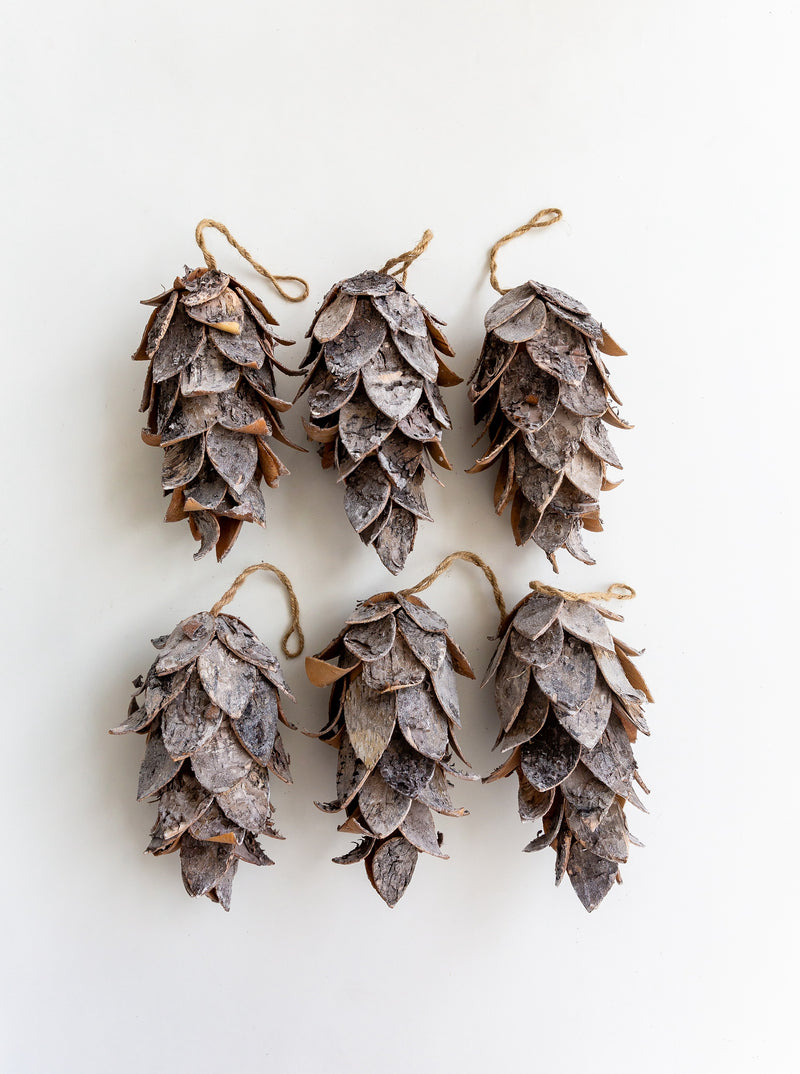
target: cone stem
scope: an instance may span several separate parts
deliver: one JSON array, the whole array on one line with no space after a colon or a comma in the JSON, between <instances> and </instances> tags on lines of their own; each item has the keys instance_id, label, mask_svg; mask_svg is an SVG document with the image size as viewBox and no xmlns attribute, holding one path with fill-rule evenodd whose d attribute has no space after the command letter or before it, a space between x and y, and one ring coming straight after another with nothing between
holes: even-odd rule
<instances>
[{"instance_id":1,"label":"cone stem","mask_svg":"<svg viewBox=\"0 0 800 1074\"><path fill-rule=\"evenodd\" d=\"M296 658L302 653L305 642L304 635L300 625L299 603L289 578L279 569L266 561L246 567L237 577L232 584L210 610L210 614L216 617L221 611L233 598L250 575L261 570L272 572L278 577L286 590L289 602L291 617L289 627L281 639L281 647L284 654L289 658ZM297 645L295 649L291 650L288 644L292 635L296 635Z\"/></svg>"},{"instance_id":2,"label":"cone stem","mask_svg":"<svg viewBox=\"0 0 800 1074\"><path fill-rule=\"evenodd\" d=\"M233 248L261 275L270 281L278 293L286 300L292 302L302 302L309 296L309 285L302 277L291 275L275 275L258 262L233 236L225 225L212 219L207 218L200 221L196 227L195 236L198 245L210 270L215 270L217 266L216 260L208 249L203 233L206 228L213 228L222 234ZM300 293L293 295L283 288L280 281L292 281L298 283L301 287Z\"/></svg>"},{"instance_id":3,"label":"cone stem","mask_svg":"<svg viewBox=\"0 0 800 1074\"><path fill-rule=\"evenodd\" d=\"M500 287L497 276L497 265L496 256L498 251L503 245L533 229L547 227L561 220L564 214L557 208L548 208L539 211L526 223L515 229L498 240L491 249L489 257L490 269L490 281L493 288L502 295L509 290Z\"/></svg>"}]
</instances>

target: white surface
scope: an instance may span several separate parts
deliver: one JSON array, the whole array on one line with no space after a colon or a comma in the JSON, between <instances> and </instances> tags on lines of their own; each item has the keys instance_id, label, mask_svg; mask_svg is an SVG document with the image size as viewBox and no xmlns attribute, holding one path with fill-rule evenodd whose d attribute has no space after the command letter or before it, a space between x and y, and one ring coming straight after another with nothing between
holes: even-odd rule
<instances>
[{"instance_id":1,"label":"white surface","mask_svg":"<svg viewBox=\"0 0 800 1074\"><path fill-rule=\"evenodd\" d=\"M3 1070L11 1073L269 1070L352 1074L416 1070L781 1071L791 1068L797 870L794 837L797 733L795 572L796 331L795 58L798 18L790 3L454 3L75 3L16 6L5 13L4 104L4 505L4 927ZM277 868L239 870L232 913L184 895L176 861L141 854L154 810L133 802L142 739L106 736L126 708L130 681L152 658L147 639L213 602L243 565L268 557L295 578L311 653L329 640L356 600L392 584L376 557L358 544L341 511L340 492L312 454L287 458L294 474L269 496L269 532L249 527L226 563L194 562L186 528L161 524L159 453L139 443L141 366L129 362L147 313L137 302L168 284L184 263L198 264L192 229L202 215L218 216L270 268L308 276L313 298L304 307L283 304L212 234L218 260L264 294L286 332L299 340L329 283L409 248L427 226L437 238L411 272L410 287L449 323L460 373L471 369L490 301L485 254L495 238L551 203L563 207L566 222L504 249L500 277L510 287L531 274L580 296L631 352L612 371L636 430L613 437L626 463L624 486L604 499L605 535L589 535L598 567L563 561L562 585L594 589L624 578L641 592L626 608L625 638L648 649L642 666L659 700L638 756L654 794L634 829L647 844L624 868L625 881L590 918L567 886L552 888L552 854L521 855L531 831L517 822L513 782L457 789L471 817L442 820L451 861L422 860L405 899L388 912L361 871L329 864L349 843L311 802L332 795L335 755L314 741L289 734L295 785L275 791L285 843L270 845ZM471 547L495 565L512 603L531 577L554 580L537 549L517 550L489 500L494 473L468 478L473 430L464 390L446 393L457 428L445 443L456 470L430 497L437 524L425 526L399 586L412 584L455 547ZM480 670L488 660L495 613L481 575L462 564L428 593ZM273 646L284 628L285 605L276 585L255 577L234 608ZM465 745L479 772L490 769L495 726L490 696L464 683ZM320 726L326 698L306 685L300 661L288 667L301 724ZM301 437L301 406L288 427Z\"/></svg>"}]
</instances>

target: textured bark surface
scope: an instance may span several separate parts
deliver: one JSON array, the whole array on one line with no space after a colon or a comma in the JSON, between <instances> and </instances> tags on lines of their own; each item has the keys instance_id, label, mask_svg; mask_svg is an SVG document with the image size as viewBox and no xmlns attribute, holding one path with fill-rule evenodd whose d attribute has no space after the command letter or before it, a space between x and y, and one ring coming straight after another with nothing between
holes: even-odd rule
<instances>
[{"instance_id":1,"label":"textured bark surface","mask_svg":"<svg viewBox=\"0 0 800 1074\"><path fill-rule=\"evenodd\" d=\"M506 730L513 724L523 704L528 688L530 677L530 668L509 649L497 670L494 687L495 703L502 725Z\"/></svg>"},{"instance_id":2,"label":"textured bark surface","mask_svg":"<svg viewBox=\"0 0 800 1074\"><path fill-rule=\"evenodd\" d=\"M465 655L449 636L447 622L416 597L383 593L358 604L342 631L318 656L306 659L307 672L314 685L331 685L328 722L317 736L339 750L335 800L316 804L324 812L346 811L346 818L338 830L365 836L352 851L333 859L338 864L364 863L370 881L389 907L395 905L407 887L420 852L444 858L433 815L464 816L450 798L448 776L457 773L452 764L453 756L463 758L453 734L460 722L455 675L474 677ZM387 308L387 323L407 315L404 303ZM408 323L419 331L416 318Z\"/></svg>"},{"instance_id":3,"label":"textured bark surface","mask_svg":"<svg viewBox=\"0 0 800 1074\"><path fill-rule=\"evenodd\" d=\"M373 659L364 661L363 674L365 683L375 691L381 692L385 690L401 690L407 687L420 684L425 678L425 670L400 634L396 634L394 643L386 654Z\"/></svg>"},{"instance_id":4,"label":"textured bark surface","mask_svg":"<svg viewBox=\"0 0 800 1074\"><path fill-rule=\"evenodd\" d=\"M202 747L218 731L222 718L222 711L208 695L195 668L193 668L184 690L163 709L161 717L161 729L163 741L168 753L175 759L183 759Z\"/></svg>"},{"instance_id":5,"label":"textured bark surface","mask_svg":"<svg viewBox=\"0 0 800 1074\"><path fill-rule=\"evenodd\" d=\"M543 728L549 712L549 702L534 681L530 681L523 703L516 717L511 724L508 730L502 731L497 743L498 747L502 743L502 751L506 752L526 743Z\"/></svg>"},{"instance_id":6,"label":"textured bark surface","mask_svg":"<svg viewBox=\"0 0 800 1074\"><path fill-rule=\"evenodd\" d=\"M630 843L638 843L628 831L624 807L627 802L644 810L633 784L640 781L632 748L638 730L647 731L642 706L653 698L633 661L638 652L612 636L607 620L621 620L621 616L598 604L535 592L522 600L506 617L484 683L495 677L495 700L501 727L495 747L510 755L484 782L490 782L516 773L519 781L518 809L521 820L540 822L541 832L523 849L534 852L550 845L556 852L556 884L566 874L584 907L590 911L596 908L619 877L619 865L627 860Z\"/></svg>"},{"instance_id":7,"label":"textured bark surface","mask_svg":"<svg viewBox=\"0 0 800 1074\"><path fill-rule=\"evenodd\" d=\"M363 676L359 676L350 685L344 696L343 711L345 725L350 742L357 757L371 770L375 767L391 740L395 725L396 696L395 692L378 692L365 684Z\"/></svg>"},{"instance_id":8,"label":"textured bark surface","mask_svg":"<svg viewBox=\"0 0 800 1074\"><path fill-rule=\"evenodd\" d=\"M289 760L277 729L279 719L288 724L278 701L278 688L290 696L278 660L242 621L230 616L200 613L180 622L170 634L152 640L159 654L145 677L137 679L127 718L112 734L137 733L148 735L139 777L138 798L157 802L158 814L147 850L155 856L179 850L184 884L190 895L205 895L228 911L230 907L233 880L239 860L258 865L273 864L258 844L258 835L282 838L273 826L268 771L290 783Z\"/></svg>"},{"instance_id":9,"label":"textured bark surface","mask_svg":"<svg viewBox=\"0 0 800 1074\"><path fill-rule=\"evenodd\" d=\"M400 794L412 799L417 797L431 781L436 767L435 761L418 752L401 734L395 734L381 755L379 768L381 775L387 784L392 787Z\"/></svg>"},{"instance_id":10,"label":"textured bark surface","mask_svg":"<svg viewBox=\"0 0 800 1074\"><path fill-rule=\"evenodd\" d=\"M439 389L461 382L440 356L453 354L439 325L396 279L382 273L368 271L335 285L326 297L309 330L310 348L302 365L307 375L297 395L307 394L310 420L304 422L309 439L318 444L323 467L335 467L345 488L344 506L348 519L364 544L371 545L391 574L403 569L415 540L419 520L430 520L423 485L431 461L448 470L450 465L440 443L443 432L452 426Z\"/></svg>"},{"instance_id":11,"label":"textured bark surface","mask_svg":"<svg viewBox=\"0 0 800 1074\"><path fill-rule=\"evenodd\" d=\"M397 721L399 729L410 745L423 756L439 761L448 749L448 723L446 715L438 703L431 683L424 682L401 690L397 694Z\"/></svg>"},{"instance_id":12,"label":"textured bark surface","mask_svg":"<svg viewBox=\"0 0 800 1074\"><path fill-rule=\"evenodd\" d=\"M413 801L404 820L400 825L400 830L406 840L420 851L446 860L449 856L441 851L432 813L429 807L418 801Z\"/></svg>"},{"instance_id":13,"label":"textured bark surface","mask_svg":"<svg viewBox=\"0 0 800 1074\"><path fill-rule=\"evenodd\" d=\"M563 646L554 660L544 667L536 667L533 674L539 687L554 705L570 713L577 713L584 705L590 696L594 687L597 671L596 665L591 649L570 634L565 634L563 638Z\"/></svg>"},{"instance_id":14,"label":"textured bark surface","mask_svg":"<svg viewBox=\"0 0 800 1074\"><path fill-rule=\"evenodd\" d=\"M365 861L368 876L376 890L389 907L394 907L404 893L410 882L418 859L418 851L401 835L381 842Z\"/></svg>"},{"instance_id":15,"label":"textured bark surface","mask_svg":"<svg viewBox=\"0 0 800 1074\"><path fill-rule=\"evenodd\" d=\"M556 662L562 651L564 642L563 628L557 620L547 628L534 642L517 631L512 631L510 642L512 650L517 657L529 667L539 669L547 668Z\"/></svg>"},{"instance_id":16,"label":"textured bark surface","mask_svg":"<svg viewBox=\"0 0 800 1074\"><path fill-rule=\"evenodd\" d=\"M149 414L142 436L146 443L165 448L161 489L172 497L165 521L188 520L193 537L200 542L199 559L213 548L221 560L233 546L243 521L265 526L266 513L260 486L262 477L271 488L277 487L279 477L290 472L266 445L271 436L293 447L283 434L281 414L292 405L276 397L272 358L277 340L270 327L276 323L257 298L224 272L200 269L178 278L170 291L144 303L157 306L134 359L150 361L141 409Z\"/></svg>"},{"instance_id":17,"label":"textured bark surface","mask_svg":"<svg viewBox=\"0 0 800 1074\"><path fill-rule=\"evenodd\" d=\"M562 547L581 562L594 563L580 536L582 528L600 530L598 503L600 492L617 486L607 477L607 467L621 468L620 461L606 434L606 424L628 429L613 406L621 402L612 387L600 352L617 355L625 353L590 315L583 304L556 289L530 280L501 296L486 314L484 345L469 382L476 424L483 425L481 436L489 436L488 447L469 472L479 472L497 462L499 466L494 502L497 515L511 506L511 524L517 545L533 540L545 552L557 572L556 552Z\"/></svg>"}]
</instances>

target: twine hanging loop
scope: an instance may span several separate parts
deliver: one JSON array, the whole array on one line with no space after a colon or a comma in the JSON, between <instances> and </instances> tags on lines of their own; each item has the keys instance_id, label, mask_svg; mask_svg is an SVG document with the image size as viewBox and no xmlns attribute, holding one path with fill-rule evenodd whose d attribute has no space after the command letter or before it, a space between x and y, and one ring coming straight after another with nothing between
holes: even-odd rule
<instances>
[{"instance_id":1,"label":"twine hanging loop","mask_svg":"<svg viewBox=\"0 0 800 1074\"><path fill-rule=\"evenodd\" d=\"M471 563L480 569L484 574L491 586L494 598L502 619L506 618L506 606L497 577L489 565L476 554L469 551L455 551L444 558L434 570L420 582L410 588L400 591L401 595L408 596L421 592L429 588L439 577L445 573L455 560L462 560Z\"/></svg>"},{"instance_id":2,"label":"twine hanging loop","mask_svg":"<svg viewBox=\"0 0 800 1074\"><path fill-rule=\"evenodd\" d=\"M283 298L291 302L300 302L309 297L309 286L306 280L298 276L290 275L275 275L257 261L233 236L228 228L223 223L207 218L200 221L196 227L195 236L196 242L202 253L208 268L214 271L218 266L215 258L208 249L203 232L208 228L213 228L222 234L233 248L261 275L268 280ZM281 286L281 282L290 282L299 283L301 290L296 294L291 294Z\"/></svg>"},{"instance_id":3,"label":"twine hanging loop","mask_svg":"<svg viewBox=\"0 0 800 1074\"><path fill-rule=\"evenodd\" d=\"M296 658L302 653L305 643L304 635L300 625L299 603L291 583L285 573L275 566L266 562L262 562L250 566L244 569L210 610L210 614L215 617L220 614L221 610L230 602L250 575L259 571L268 571L274 573L282 583L287 593L290 610L290 625L280 641L283 654L289 658ZM294 634L297 640L295 649L289 649L289 641Z\"/></svg>"},{"instance_id":4,"label":"twine hanging loop","mask_svg":"<svg viewBox=\"0 0 800 1074\"><path fill-rule=\"evenodd\" d=\"M489 257L490 271L490 281L493 288L502 295L509 290L500 287L497 276L497 253L503 245L533 229L548 227L562 219L563 213L559 208L548 208L539 211L526 223L515 229L498 240L491 249Z\"/></svg>"},{"instance_id":5,"label":"twine hanging loop","mask_svg":"<svg viewBox=\"0 0 800 1074\"><path fill-rule=\"evenodd\" d=\"M593 591L578 593L560 589L537 581L531 581L530 586L531 590L541 595L558 596L569 602L595 600L627 600L635 598L636 594L635 589L626 583L618 582L613 583L604 591Z\"/></svg>"},{"instance_id":6,"label":"twine hanging loop","mask_svg":"<svg viewBox=\"0 0 800 1074\"><path fill-rule=\"evenodd\" d=\"M399 278L402 285L406 284L409 267L425 250L433 238L432 230L426 229L421 238L414 248L391 259L379 271Z\"/></svg>"}]
</instances>

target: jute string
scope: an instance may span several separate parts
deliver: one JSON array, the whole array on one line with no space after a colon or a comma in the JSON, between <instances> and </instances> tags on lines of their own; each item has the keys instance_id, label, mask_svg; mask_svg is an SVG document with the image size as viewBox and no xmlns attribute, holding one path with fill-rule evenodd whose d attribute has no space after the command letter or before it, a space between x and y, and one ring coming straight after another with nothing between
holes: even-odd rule
<instances>
[{"instance_id":1,"label":"jute string","mask_svg":"<svg viewBox=\"0 0 800 1074\"><path fill-rule=\"evenodd\" d=\"M216 617L221 611L233 598L250 575L262 570L274 573L279 579L285 588L288 598L291 617L289 627L281 639L281 647L284 654L289 658L298 657L303 651L305 640L300 624L299 602L289 579L282 571L273 565L266 562L262 562L248 567L241 572L232 584L210 610L210 614ZM293 634L297 637L297 646L294 650L290 649L288 643Z\"/></svg>"},{"instance_id":2,"label":"jute string","mask_svg":"<svg viewBox=\"0 0 800 1074\"><path fill-rule=\"evenodd\" d=\"M410 265L423 253L433 238L433 233L427 228L420 240L413 249L387 261L380 271L387 274L400 278L400 282L405 286Z\"/></svg>"},{"instance_id":3,"label":"jute string","mask_svg":"<svg viewBox=\"0 0 800 1074\"><path fill-rule=\"evenodd\" d=\"M217 269L217 261L208 249L203 233L206 228L214 228L225 237L229 243L257 272L270 281L278 293L286 300L292 302L300 302L309 297L309 285L302 277L291 275L275 275L257 261L233 236L228 228L220 222L206 218L198 223L195 234L196 241L210 270ZM292 281L298 283L301 287L301 293L294 295L288 292L281 286L281 281Z\"/></svg>"},{"instance_id":4,"label":"jute string","mask_svg":"<svg viewBox=\"0 0 800 1074\"><path fill-rule=\"evenodd\" d=\"M636 591L628 584L619 582L613 583L604 591L593 591L577 593L556 588L537 581L531 581L530 588L535 592L542 595L558 596L567 601L604 600L626 600L633 599L636 595Z\"/></svg>"},{"instance_id":5,"label":"jute string","mask_svg":"<svg viewBox=\"0 0 800 1074\"><path fill-rule=\"evenodd\" d=\"M503 245L533 229L548 227L561 220L563 215L561 210L557 208L548 208L539 211L526 223L510 232L497 241L491 249L489 257L490 267L490 281L493 288L502 295L509 290L500 287L497 276L497 253Z\"/></svg>"},{"instance_id":6,"label":"jute string","mask_svg":"<svg viewBox=\"0 0 800 1074\"><path fill-rule=\"evenodd\" d=\"M506 605L497 578L492 569L477 554L467 551L457 551L445 557L435 569L420 582L410 588L400 591L403 596L409 596L427 590L439 577L445 573L455 560L463 560L477 566L484 574L492 589L493 595L502 619L506 617Z\"/></svg>"}]
</instances>

